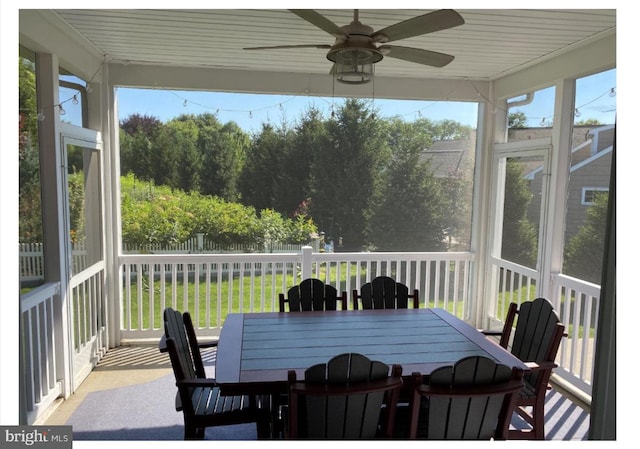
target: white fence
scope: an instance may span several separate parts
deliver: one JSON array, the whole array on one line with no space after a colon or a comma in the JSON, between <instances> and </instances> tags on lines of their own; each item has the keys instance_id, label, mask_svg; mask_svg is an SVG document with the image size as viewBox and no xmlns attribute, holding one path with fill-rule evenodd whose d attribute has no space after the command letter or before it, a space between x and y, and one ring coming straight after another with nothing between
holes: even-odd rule
<instances>
[{"instance_id":1,"label":"white fence","mask_svg":"<svg viewBox=\"0 0 640 449\"><path fill-rule=\"evenodd\" d=\"M241 253L281 253L300 252L303 245L297 244L271 243L263 245L247 244L233 244L221 245L198 236L183 242L172 245L156 244L149 244L141 246L123 244L123 253L128 254L193 254L212 253L216 254ZM44 279L43 243L19 243L19 255L20 281L40 281ZM72 253L74 272L78 272L87 265L86 260L86 253L83 242L78 242L73 245ZM317 252L319 248L319 241L310 242Z\"/></svg>"}]
</instances>

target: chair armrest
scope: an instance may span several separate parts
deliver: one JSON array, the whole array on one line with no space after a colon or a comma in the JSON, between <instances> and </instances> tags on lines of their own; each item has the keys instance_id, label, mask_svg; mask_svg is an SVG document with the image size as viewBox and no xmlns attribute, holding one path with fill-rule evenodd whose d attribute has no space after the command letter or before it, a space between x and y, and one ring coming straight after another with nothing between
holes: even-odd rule
<instances>
[{"instance_id":1,"label":"chair armrest","mask_svg":"<svg viewBox=\"0 0 640 449\"><path fill-rule=\"evenodd\" d=\"M209 341L203 342L198 342L198 347L201 348L207 348L216 347L218 346L219 338L216 337L215 339Z\"/></svg>"},{"instance_id":2,"label":"chair armrest","mask_svg":"<svg viewBox=\"0 0 640 449\"><path fill-rule=\"evenodd\" d=\"M527 367L532 371L536 371L549 370L556 368L558 366L556 363L552 362L524 362Z\"/></svg>"},{"instance_id":3,"label":"chair armrest","mask_svg":"<svg viewBox=\"0 0 640 449\"><path fill-rule=\"evenodd\" d=\"M214 378L195 378L191 379L187 379L179 381L175 381L177 386L202 387L217 387L218 385Z\"/></svg>"},{"instance_id":4,"label":"chair armrest","mask_svg":"<svg viewBox=\"0 0 640 449\"><path fill-rule=\"evenodd\" d=\"M479 332L486 336L500 336L503 334L503 330L483 330L479 329Z\"/></svg>"},{"instance_id":5,"label":"chair armrest","mask_svg":"<svg viewBox=\"0 0 640 449\"><path fill-rule=\"evenodd\" d=\"M203 342L198 342L198 347L202 349L210 348L213 347L217 347L219 339L215 338L214 340ZM159 351L162 353L168 352L168 350L166 342L166 337L167 336L163 335L160 340L158 344Z\"/></svg>"},{"instance_id":6,"label":"chair armrest","mask_svg":"<svg viewBox=\"0 0 640 449\"><path fill-rule=\"evenodd\" d=\"M159 351L162 353L168 352L168 350L166 342L166 335L162 335L162 336L158 344Z\"/></svg>"}]
</instances>

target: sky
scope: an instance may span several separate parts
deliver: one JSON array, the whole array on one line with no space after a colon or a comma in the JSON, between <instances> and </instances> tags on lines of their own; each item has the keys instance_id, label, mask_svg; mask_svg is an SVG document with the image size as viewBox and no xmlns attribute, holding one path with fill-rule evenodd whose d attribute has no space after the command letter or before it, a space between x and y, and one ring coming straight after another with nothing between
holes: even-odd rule
<instances>
[{"instance_id":1,"label":"sky","mask_svg":"<svg viewBox=\"0 0 640 449\"><path fill-rule=\"evenodd\" d=\"M295 123L311 105L320 110L328 119L332 107L339 107L344 99L325 97L312 97L300 95L273 95L144 89L118 88L117 93L120 122L133 114L152 116L165 123L182 114L214 113L222 123L235 122L247 133L259 132L263 123L271 123L275 125ZM422 117L435 121L449 119L475 128L477 124L477 103L433 101L371 99L370 104L383 117L397 117L409 122ZM611 96L611 90L616 91L616 69L578 80L576 90L576 107L579 112L578 120L593 118L604 124L614 123L616 111L616 96ZM554 89L550 88L537 92L531 105L513 110L524 112L528 119L527 125L532 127L548 125L553 118L553 105ZM73 98L76 92L69 89L62 89L60 97L65 113L62 119L79 125L80 105L74 105Z\"/></svg>"}]
</instances>

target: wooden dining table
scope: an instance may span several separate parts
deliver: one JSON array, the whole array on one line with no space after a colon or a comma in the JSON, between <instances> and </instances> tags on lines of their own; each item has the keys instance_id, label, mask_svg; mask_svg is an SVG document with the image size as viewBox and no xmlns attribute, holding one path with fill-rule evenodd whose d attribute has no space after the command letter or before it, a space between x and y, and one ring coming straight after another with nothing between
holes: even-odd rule
<instances>
[{"instance_id":1,"label":"wooden dining table","mask_svg":"<svg viewBox=\"0 0 640 449\"><path fill-rule=\"evenodd\" d=\"M281 312L231 314L227 315L218 343L215 378L224 394L272 394L286 391L288 370L296 370L298 378L303 378L305 370L314 364L325 363L334 356L344 353L361 353L373 360L378 360L389 365L402 364L404 377L416 371L428 376L436 368L452 364L463 357L479 355L489 357L502 364L528 371L527 365L473 327L443 309L426 309L359 310L310 312Z\"/></svg>"}]
</instances>

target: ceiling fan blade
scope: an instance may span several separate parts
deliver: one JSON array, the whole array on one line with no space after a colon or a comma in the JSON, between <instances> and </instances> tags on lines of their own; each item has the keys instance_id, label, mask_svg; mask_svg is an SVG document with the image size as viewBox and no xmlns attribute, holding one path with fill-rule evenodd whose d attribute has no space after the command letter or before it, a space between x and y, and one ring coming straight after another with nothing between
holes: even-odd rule
<instances>
[{"instance_id":1,"label":"ceiling fan blade","mask_svg":"<svg viewBox=\"0 0 640 449\"><path fill-rule=\"evenodd\" d=\"M340 27L314 10L308 9L290 9L289 11L315 26L334 36L346 38L348 37Z\"/></svg>"},{"instance_id":2,"label":"ceiling fan blade","mask_svg":"<svg viewBox=\"0 0 640 449\"><path fill-rule=\"evenodd\" d=\"M458 26L465 23L464 19L454 10L444 9L435 11L400 22L375 32L371 36L374 42L389 42L426 34Z\"/></svg>"},{"instance_id":3,"label":"ceiling fan blade","mask_svg":"<svg viewBox=\"0 0 640 449\"><path fill-rule=\"evenodd\" d=\"M302 44L300 45L289 45L275 46L271 46L251 47L243 48L243 50L255 50L276 49L302 48L311 48L326 49L330 49L332 45L322 44Z\"/></svg>"},{"instance_id":4,"label":"ceiling fan blade","mask_svg":"<svg viewBox=\"0 0 640 449\"><path fill-rule=\"evenodd\" d=\"M456 58L452 55L432 51L414 48L385 45L379 48L385 57L391 57L429 66L438 67L442 67L448 64Z\"/></svg>"}]
</instances>

